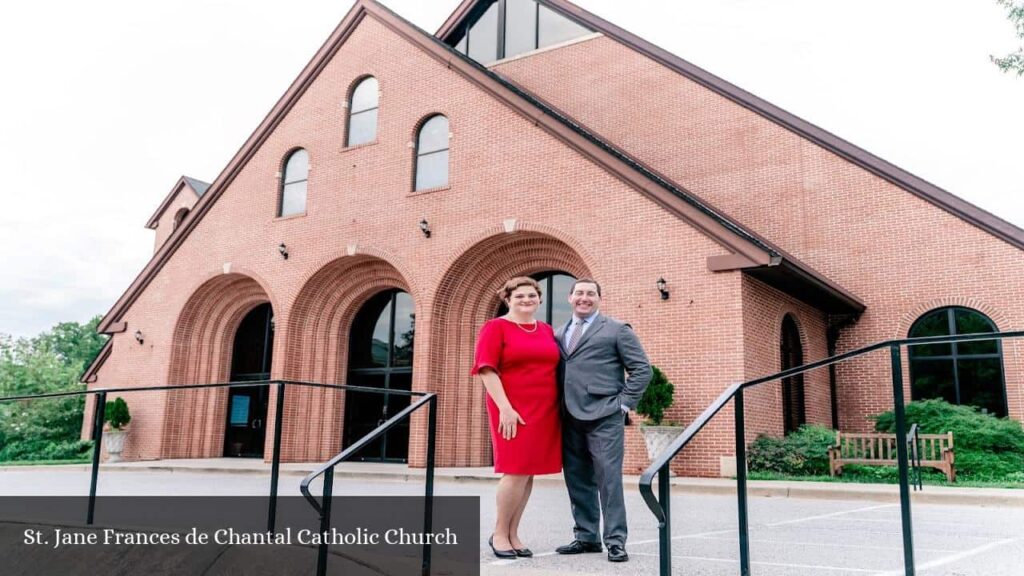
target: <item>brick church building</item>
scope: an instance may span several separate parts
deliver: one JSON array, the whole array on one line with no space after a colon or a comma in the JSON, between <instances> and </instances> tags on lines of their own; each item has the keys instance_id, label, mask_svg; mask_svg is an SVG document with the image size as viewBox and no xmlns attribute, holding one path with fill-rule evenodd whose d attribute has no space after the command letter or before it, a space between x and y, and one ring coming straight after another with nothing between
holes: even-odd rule
<instances>
[{"instance_id":1,"label":"brick church building","mask_svg":"<svg viewBox=\"0 0 1024 576\"><path fill-rule=\"evenodd\" d=\"M631 323L653 361L677 387L668 419L687 424L729 385L890 338L1017 329L1024 327L1024 231L564 0L465 0L433 36L372 0L359 0L220 174L209 184L183 176L146 224L156 232L155 254L99 325L112 339L84 376L90 388L157 386L267 378L436 392L439 396L439 466L487 466L491 461L482 385L469 375L477 330L502 309L495 290L510 276L533 275L545 288L542 318L558 325L570 316L565 300L573 276L599 278L604 292L602 311ZM274 389L143 392L129 397L133 418L126 459L269 457L275 408ZM871 428L868 416L892 408L888 354L877 354L748 393L748 442L761 432L781 435L806 422L859 432ZM1024 345L1008 342L928 346L904 356L907 398L941 398L1024 420ZM284 401L283 460L323 462L372 427L401 401L322 389L289 389ZM683 474L719 475L732 453L732 417L719 416L677 460ZM368 460L424 462L425 419L420 416L362 455ZM627 427L627 472L648 463L637 427Z\"/></svg>"}]
</instances>

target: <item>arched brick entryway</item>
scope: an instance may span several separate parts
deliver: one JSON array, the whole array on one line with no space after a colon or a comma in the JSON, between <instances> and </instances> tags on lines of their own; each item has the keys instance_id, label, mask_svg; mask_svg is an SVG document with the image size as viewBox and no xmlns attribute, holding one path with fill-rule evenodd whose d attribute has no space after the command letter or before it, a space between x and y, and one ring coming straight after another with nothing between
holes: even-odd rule
<instances>
[{"instance_id":1,"label":"arched brick entryway","mask_svg":"<svg viewBox=\"0 0 1024 576\"><path fill-rule=\"evenodd\" d=\"M197 384L223 382L229 379L233 337L244 316L256 306L272 301L263 287L251 277L236 273L217 275L199 287L184 306L175 326L168 379L168 385ZM167 392L167 413L164 421L162 458L206 458L222 456L223 448L227 393L225 389L210 390L187 390Z\"/></svg>"},{"instance_id":2,"label":"arched brick entryway","mask_svg":"<svg viewBox=\"0 0 1024 576\"><path fill-rule=\"evenodd\" d=\"M496 292L505 281L513 276L533 274L549 270L562 270L576 277L590 276L590 271L580 254L565 242L547 234L529 231L496 234L477 243L460 255L447 270L436 293L431 311L429 360L430 374L429 382L440 397L438 448L438 466L483 466L491 463L490 443L484 406L484 388L469 375L472 364L477 333L482 325L493 316L500 303ZM568 296L544 294L544 298L559 298Z\"/></svg>"},{"instance_id":3,"label":"arched brick entryway","mask_svg":"<svg viewBox=\"0 0 1024 576\"><path fill-rule=\"evenodd\" d=\"M345 383L350 330L354 316L365 302L376 294L389 289L399 289L410 293L417 305L416 298L408 283L394 266L381 258L365 254L357 254L332 260L310 277L301 290L289 314L282 374L285 379L323 383ZM292 387L285 395L282 459L289 461L324 461L340 452L344 393L322 388Z\"/></svg>"}]
</instances>

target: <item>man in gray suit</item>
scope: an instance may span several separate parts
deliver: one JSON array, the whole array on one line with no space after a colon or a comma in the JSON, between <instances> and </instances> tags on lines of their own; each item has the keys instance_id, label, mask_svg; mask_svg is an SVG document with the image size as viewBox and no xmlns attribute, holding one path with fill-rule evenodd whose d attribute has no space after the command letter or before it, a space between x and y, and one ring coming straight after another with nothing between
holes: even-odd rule
<instances>
[{"instance_id":1,"label":"man in gray suit","mask_svg":"<svg viewBox=\"0 0 1024 576\"><path fill-rule=\"evenodd\" d=\"M622 480L624 449L624 426L630 410L635 409L652 376L652 370L642 346L629 325L598 313L602 290L596 281L584 278L576 281L569 296L573 311L573 318L556 332L562 355L561 380L564 402L563 423L563 468L575 522L573 543L555 549L560 554L602 552L601 540L607 545L609 562L623 562L629 560L625 548L627 529ZM599 521L603 515L604 531L599 533Z\"/></svg>"}]
</instances>

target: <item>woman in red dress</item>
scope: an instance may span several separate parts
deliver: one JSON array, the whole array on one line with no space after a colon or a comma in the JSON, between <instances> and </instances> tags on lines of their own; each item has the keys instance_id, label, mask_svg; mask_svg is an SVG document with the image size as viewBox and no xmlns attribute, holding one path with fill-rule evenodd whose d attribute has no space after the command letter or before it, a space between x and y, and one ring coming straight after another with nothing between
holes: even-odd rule
<instances>
[{"instance_id":1,"label":"woman in red dress","mask_svg":"<svg viewBox=\"0 0 1024 576\"><path fill-rule=\"evenodd\" d=\"M533 318L542 300L539 283L527 276L510 279L498 293L510 309L508 314L491 320L484 325L478 338L473 374L479 374L487 390L487 405L496 473L504 473L499 482L496 497L497 516L494 532L489 542L494 554L500 558L530 557L532 553L518 537L518 527L532 488L534 475L561 472L561 434L556 373L560 354L551 326Z\"/></svg>"}]
</instances>

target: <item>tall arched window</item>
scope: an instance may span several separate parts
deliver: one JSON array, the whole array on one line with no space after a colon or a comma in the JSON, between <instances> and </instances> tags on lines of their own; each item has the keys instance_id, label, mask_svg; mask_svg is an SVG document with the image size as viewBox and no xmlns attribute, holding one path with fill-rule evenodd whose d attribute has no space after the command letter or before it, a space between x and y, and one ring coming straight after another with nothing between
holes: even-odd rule
<instances>
[{"instance_id":1,"label":"tall arched window","mask_svg":"<svg viewBox=\"0 0 1024 576\"><path fill-rule=\"evenodd\" d=\"M782 379L782 396L784 433L788 434L797 431L801 425L806 423L805 395L803 373ZM803 353L799 330L792 314L788 314L783 318L780 344L781 370L786 370L803 365Z\"/></svg>"},{"instance_id":2,"label":"tall arched window","mask_svg":"<svg viewBox=\"0 0 1024 576\"><path fill-rule=\"evenodd\" d=\"M1000 417L1007 416L1007 405L1000 340L989 340L958 343L919 345L909 347L912 400L939 398L954 404L972 405ZM910 338L994 332L998 330L992 320L976 310L962 307L945 307L928 312L915 321L908 334Z\"/></svg>"},{"instance_id":3,"label":"tall arched window","mask_svg":"<svg viewBox=\"0 0 1024 576\"><path fill-rule=\"evenodd\" d=\"M349 112L347 138L347 145L352 146L372 142L376 139L379 100L378 81L371 76L361 80L352 92L349 104Z\"/></svg>"},{"instance_id":4,"label":"tall arched window","mask_svg":"<svg viewBox=\"0 0 1024 576\"><path fill-rule=\"evenodd\" d=\"M279 216L286 216L305 213L306 207L308 168L308 153L303 149L297 149L291 153L286 162L282 178L279 212Z\"/></svg>"},{"instance_id":5,"label":"tall arched window","mask_svg":"<svg viewBox=\"0 0 1024 576\"><path fill-rule=\"evenodd\" d=\"M415 175L415 190L422 190L444 186L448 185L449 135L449 128L448 119L442 115L435 115L424 122L417 135Z\"/></svg>"}]
</instances>

